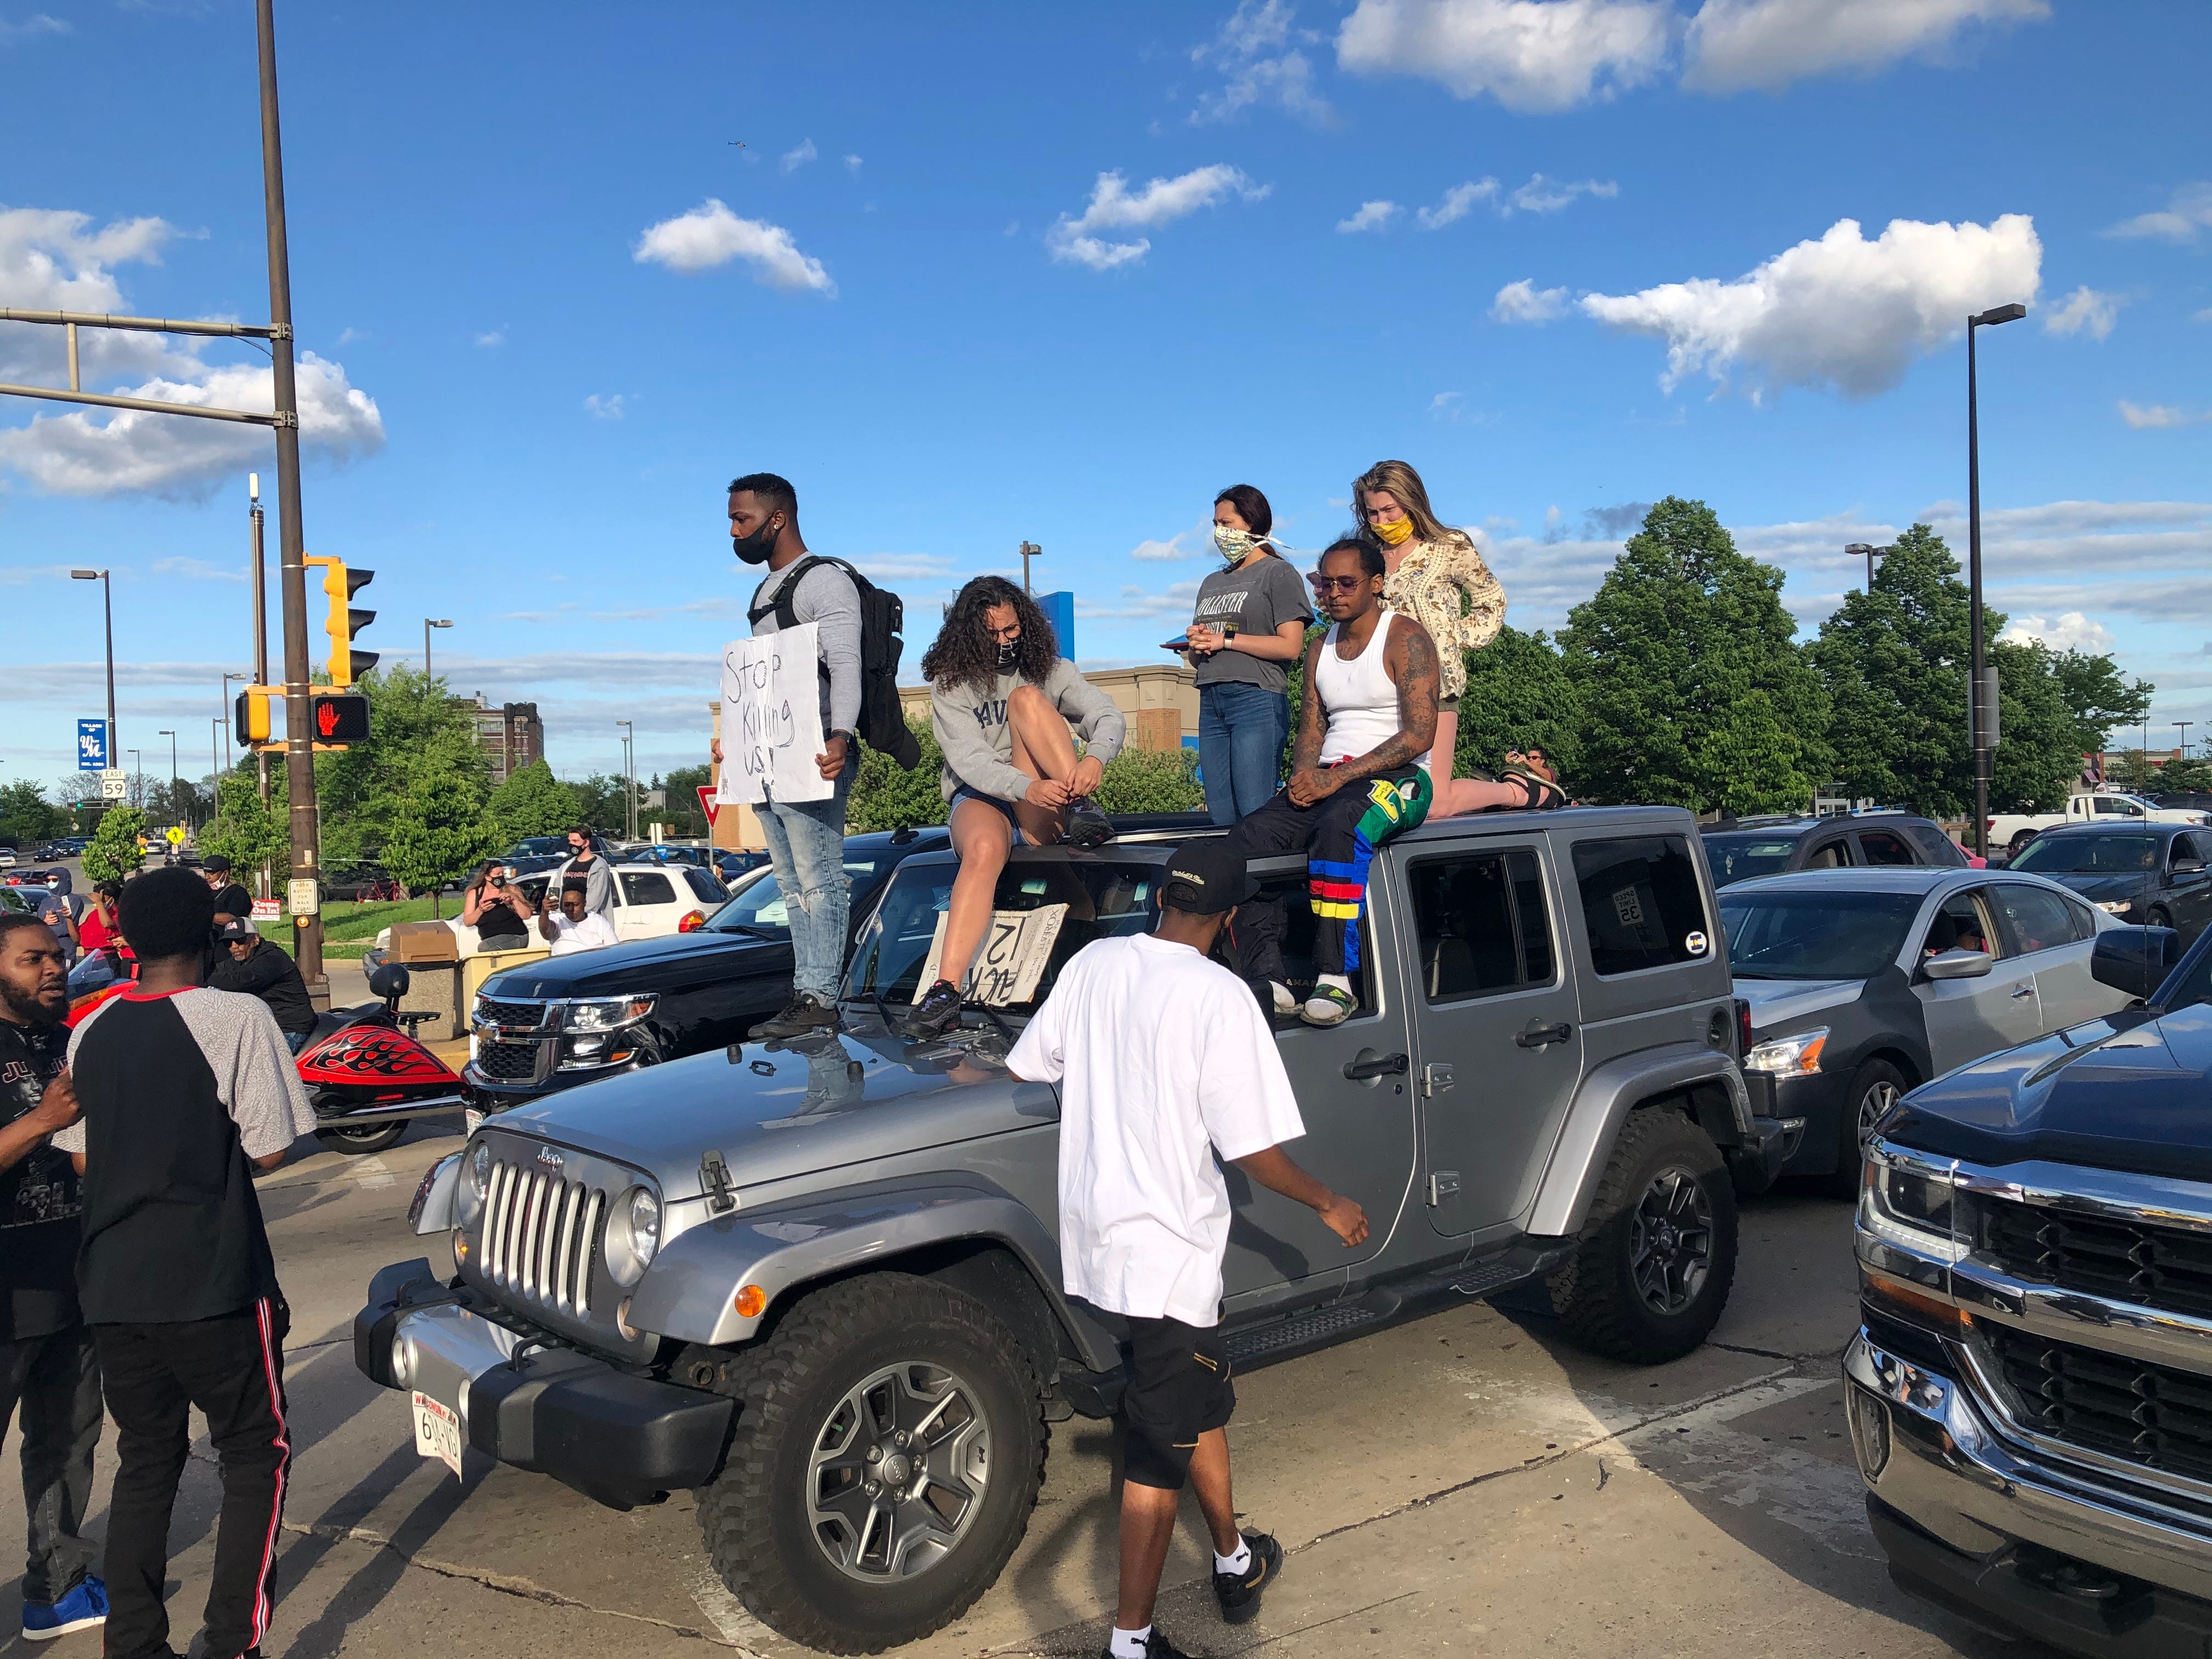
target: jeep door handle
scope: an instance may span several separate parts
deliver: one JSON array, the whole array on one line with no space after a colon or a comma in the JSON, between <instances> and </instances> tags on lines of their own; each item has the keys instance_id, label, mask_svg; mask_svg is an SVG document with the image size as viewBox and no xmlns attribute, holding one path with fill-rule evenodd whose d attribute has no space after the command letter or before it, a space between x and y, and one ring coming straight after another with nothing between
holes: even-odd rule
<instances>
[{"instance_id":1,"label":"jeep door handle","mask_svg":"<svg viewBox=\"0 0 2212 1659\"><path fill-rule=\"evenodd\" d=\"M2035 987L2032 982L2019 987L2009 994L2010 997L2016 999L2035 995Z\"/></svg>"},{"instance_id":2,"label":"jeep door handle","mask_svg":"<svg viewBox=\"0 0 2212 1659\"><path fill-rule=\"evenodd\" d=\"M1550 1043L1565 1043L1571 1039L1574 1029L1565 1021L1549 1025L1532 1024L1516 1035L1515 1040L1517 1045L1528 1048L1540 1048Z\"/></svg>"},{"instance_id":3,"label":"jeep door handle","mask_svg":"<svg viewBox=\"0 0 2212 1659\"><path fill-rule=\"evenodd\" d=\"M1389 1075L1403 1075L1408 1071L1408 1055L1403 1052L1367 1060L1357 1060L1346 1062L1341 1070L1346 1080L1369 1080Z\"/></svg>"}]
</instances>

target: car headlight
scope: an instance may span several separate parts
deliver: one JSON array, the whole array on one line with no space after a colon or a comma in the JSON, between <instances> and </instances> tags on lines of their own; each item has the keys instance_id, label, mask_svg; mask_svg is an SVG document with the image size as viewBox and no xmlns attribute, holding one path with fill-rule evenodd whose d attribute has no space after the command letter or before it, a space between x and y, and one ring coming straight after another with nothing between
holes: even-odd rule
<instances>
[{"instance_id":1,"label":"car headlight","mask_svg":"<svg viewBox=\"0 0 2212 1659\"><path fill-rule=\"evenodd\" d=\"M455 1193L455 1213L459 1224L465 1228L471 1224L481 1212L489 1192L492 1160L488 1145L480 1140L469 1152Z\"/></svg>"},{"instance_id":2,"label":"car headlight","mask_svg":"<svg viewBox=\"0 0 2212 1659\"><path fill-rule=\"evenodd\" d=\"M2118 915L2125 914L2131 907L2132 900L2116 900L2095 902L2095 908L2108 914Z\"/></svg>"},{"instance_id":3,"label":"car headlight","mask_svg":"<svg viewBox=\"0 0 2212 1659\"><path fill-rule=\"evenodd\" d=\"M1955 1237L1954 1185L1950 1168L1899 1159L1876 1149L1869 1151L1862 1175L1859 1224L1880 1237L1917 1254L1954 1264L1966 1254L1966 1245Z\"/></svg>"},{"instance_id":4,"label":"car headlight","mask_svg":"<svg viewBox=\"0 0 2212 1659\"><path fill-rule=\"evenodd\" d=\"M1763 1040L1754 1044L1744 1061L1744 1070L1782 1075L1804 1075L1820 1073L1820 1056L1831 1030L1822 1027L1786 1036Z\"/></svg>"},{"instance_id":5,"label":"car headlight","mask_svg":"<svg viewBox=\"0 0 2212 1659\"><path fill-rule=\"evenodd\" d=\"M566 1003L562 1024L569 1031L605 1031L616 1030L647 1017L658 1000L653 995L577 1000Z\"/></svg>"},{"instance_id":6,"label":"car headlight","mask_svg":"<svg viewBox=\"0 0 2212 1659\"><path fill-rule=\"evenodd\" d=\"M605 1232L605 1263L617 1284L626 1288L635 1285L656 1255L660 1238L661 1207L657 1195L647 1187L635 1187L614 1206Z\"/></svg>"}]
</instances>

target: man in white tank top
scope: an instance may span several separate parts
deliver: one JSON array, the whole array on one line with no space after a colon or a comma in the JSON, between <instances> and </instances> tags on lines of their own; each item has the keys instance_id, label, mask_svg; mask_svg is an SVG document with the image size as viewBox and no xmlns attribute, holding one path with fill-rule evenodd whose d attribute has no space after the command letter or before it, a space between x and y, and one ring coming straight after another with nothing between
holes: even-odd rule
<instances>
[{"instance_id":1,"label":"man in white tank top","mask_svg":"<svg viewBox=\"0 0 2212 1659\"><path fill-rule=\"evenodd\" d=\"M1435 644L1419 624L1382 608L1384 566L1379 548L1347 538L1325 551L1315 580L1320 607L1333 626L1306 651L1303 700L1288 787L1231 830L1225 843L1253 858L1303 850L1308 854L1310 898L1319 923L1316 948L1317 981L1300 1012L1308 1024L1333 1026L1358 1006L1352 984L1360 967L1358 925L1372 853L1382 841L1422 822L1431 801L1430 775L1416 763L1434 740L1440 671ZM1287 1014L1297 1004L1285 979L1281 945L1286 922L1279 902L1259 902L1240 908L1234 939L1248 978L1267 980L1275 1010Z\"/></svg>"}]
</instances>

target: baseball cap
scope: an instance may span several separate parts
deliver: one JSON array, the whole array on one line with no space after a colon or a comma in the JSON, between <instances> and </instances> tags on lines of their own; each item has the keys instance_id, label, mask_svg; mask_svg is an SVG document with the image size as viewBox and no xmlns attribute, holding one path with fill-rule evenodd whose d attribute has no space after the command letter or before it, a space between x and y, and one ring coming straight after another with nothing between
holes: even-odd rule
<instances>
[{"instance_id":1,"label":"baseball cap","mask_svg":"<svg viewBox=\"0 0 2212 1659\"><path fill-rule=\"evenodd\" d=\"M258 936L258 930L251 921L244 918L234 917L216 928L216 939L224 943L252 939Z\"/></svg>"},{"instance_id":2,"label":"baseball cap","mask_svg":"<svg viewBox=\"0 0 2212 1659\"><path fill-rule=\"evenodd\" d=\"M1160 893L1161 906L1194 914L1218 914L1252 898L1260 885L1248 872L1246 855L1216 839L1195 842L1177 849L1168 861Z\"/></svg>"},{"instance_id":3,"label":"baseball cap","mask_svg":"<svg viewBox=\"0 0 2212 1659\"><path fill-rule=\"evenodd\" d=\"M202 859L202 866L204 869L217 873L228 873L233 866L227 855L213 854Z\"/></svg>"}]
</instances>

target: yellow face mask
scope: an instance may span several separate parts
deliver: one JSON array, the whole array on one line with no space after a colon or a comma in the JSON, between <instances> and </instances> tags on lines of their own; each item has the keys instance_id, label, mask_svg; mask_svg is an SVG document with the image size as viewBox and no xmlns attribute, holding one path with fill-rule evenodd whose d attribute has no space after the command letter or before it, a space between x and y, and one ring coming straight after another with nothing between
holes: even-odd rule
<instances>
[{"instance_id":1,"label":"yellow face mask","mask_svg":"<svg viewBox=\"0 0 2212 1659\"><path fill-rule=\"evenodd\" d=\"M1401 515L1398 520L1370 525L1373 533L1386 545L1392 547L1401 545L1412 537L1414 526L1410 517Z\"/></svg>"}]
</instances>

